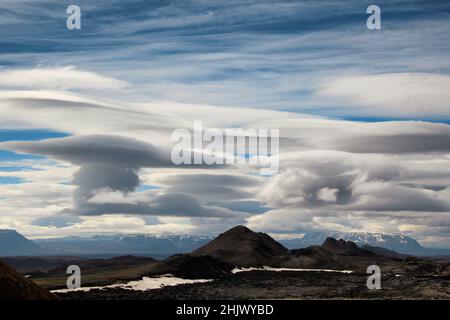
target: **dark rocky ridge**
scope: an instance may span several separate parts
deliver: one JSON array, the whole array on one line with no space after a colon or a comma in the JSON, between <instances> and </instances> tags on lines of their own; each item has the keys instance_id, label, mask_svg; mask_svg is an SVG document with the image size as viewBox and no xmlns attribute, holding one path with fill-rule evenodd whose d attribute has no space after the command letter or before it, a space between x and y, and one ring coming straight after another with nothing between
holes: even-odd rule
<instances>
[{"instance_id":1,"label":"dark rocky ridge","mask_svg":"<svg viewBox=\"0 0 450 320\"><path fill-rule=\"evenodd\" d=\"M321 246L312 246L302 249L289 250L265 233L256 233L243 226L237 226L223 233L202 248L195 250L192 254L195 256L212 256L235 266L242 267L260 267L264 266L294 268L320 268L361 270L361 265L379 264L384 265L401 260L400 258L384 251L375 252L369 248L360 248L353 242L331 238L327 238Z\"/></svg>"},{"instance_id":2,"label":"dark rocky ridge","mask_svg":"<svg viewBox=\"0 0 450 320\"><path fill-rule=\"evenodd\" d=\"M232 265L211 256L195 256L188 254L176 255L166 259L159 265L154 267L157 274L161 274L168 273L181 278L190 279L217 279L229 273L235 267Z\"/></svg>"},{"instance_id":3,"label":"dark rocky ridge","mask_svg":"<svg viewBox=\"0 0 450 320\"><path fill-rule=\"evenodd\" d=\"M386 257L396 259L405 259L409 256L408 255L399 253L385 248L373 246L365 245L364 244L361 248Z\"/></svg>"},{"instance_id":4,"label":"dark rocky ridge","mask_svg":"<svg viewBox=\"0 0 450 320\"><path fill-rule=\"evenodd\" d=\"M28 279L18 273L12 268L5 264L0 261L0 300L52 300L57 298L48 291L38 286Z\"/></svg>"},{"instance_id":5,"label":"dark rocky ridge","mask_svg":"<svg viewBox=\"0 0 450 320\"><path fill-rule=\"evenodd\" d=\"M337 240L333 238L328 237L322 245L321 247L325 250L329 252L334 254L349 255L368 256L372 256L376 255L376 254L368 250L361 249L354 243L350 241L346 241L342 239Z\"/></svg>"}]
</instances>

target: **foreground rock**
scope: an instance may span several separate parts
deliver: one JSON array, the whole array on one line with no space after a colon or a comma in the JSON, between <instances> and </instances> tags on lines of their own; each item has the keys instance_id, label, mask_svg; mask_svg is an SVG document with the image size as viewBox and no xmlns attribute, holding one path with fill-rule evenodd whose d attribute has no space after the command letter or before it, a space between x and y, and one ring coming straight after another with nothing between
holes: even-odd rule
<instances>
[{"instance_id":1,"label":"foreground rock","mask_svg":"<svg viewBox=\"0 0 450 320\"><path fill-rule=\"evenodd\" d=\"M211 256L195 256L188 254L184 254L182 255L176 255L168 258L160 263L154 265L151 270L145 275L154 275L171 274L177 277L188 279L217 279L231 272L234 266Z\"/></svg>"},{"instance_id":2,"label":"foreground rock","mask_svg":"<svg viewBox=\"0 0 450 320\"><path fill-rule=\"evenodd\" d=\"M0 262L0 300L51 300L56 298L55 296L45 289L42 288L18 273L13 269L4 263Z\"/></svg>"}]
</instances>

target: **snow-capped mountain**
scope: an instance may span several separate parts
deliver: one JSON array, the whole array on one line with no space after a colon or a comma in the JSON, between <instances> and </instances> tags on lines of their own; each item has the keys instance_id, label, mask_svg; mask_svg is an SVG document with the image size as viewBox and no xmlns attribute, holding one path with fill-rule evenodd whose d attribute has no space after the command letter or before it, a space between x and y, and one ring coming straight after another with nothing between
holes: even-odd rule
<instances>
[{"instance_id":1,"label":"snow-capped mountain","mask_svg":"<svg viewBox=\"0 0 450 320\"><path fill-rule=\"evenodd\" d=\"M354 233L337 234L336 237L347 241L351 241L355 243L360 246L366 245L380 247L395 251L400 253L411 254L417 254L421 253L427 249L423 247L414 239L402 234L394 234L372 233L368 233L356 232Z\"/></svg>"},{"instance_id":2,"label":"snow-capped mountain","mask_svg":"<svg viewBox=\"0 0 450 320\"><path fill-rule=\"evenodd\" d=\"M332 237L337 239L341 239L354 242L360 246L366 245L375 247L379 247L395 251L399 253L405 254L422 256L439 255L450 255L450 250L446 249L436 249L426 248L422 246L414 239L402 234L367 233L363 232L344 233L334 232L312 232L310 233L306 233L300 238L282 240L278 241L290 249L304 248L313 245L321 245L327 237Z\"/></svg>"},{"instance_id":3,"label":"snow-capped mountain","mask_svg":"<svg viewBox=\"0 0 450 320\"><path fill-rule=\"evenodd\" d=\"M189 252L201 247L212 239L211 237L186 235L162 236L138 235L100 235L89 237L71 237L52 239L41 239L36 241L40 246L55 254L69 254L96 255L100 254L104 255L125 254L168 255Z\"/></svg>"},{"instance_id":4,"label":"snow-capped mountain","mask_svg":"<svg viewBox=\"0 0 450 320\"><path fill-rule=\"evenodd\" d=\"M158 258L163 258L174 254L191 252L203 246L212 240L212 236L183 235L155 236L138 234L128 235L98 235L87 237L70 237L50 239L29 240L13 230L0 230L0 256L29 255L83 255L95 257L108 257L119 255L146 255ZM436 249L424 248L413 238L400 234L366 233L359 232L351 233L325 232L308 232L298 238L278 240L281 244L290 249L304 248L313 245L321 245L327 237L331 237L354 242L360 246L366 245L388 249L404 254L423 256L438 255L450 255L450 249Z\"/></svg>"}]
</instances>

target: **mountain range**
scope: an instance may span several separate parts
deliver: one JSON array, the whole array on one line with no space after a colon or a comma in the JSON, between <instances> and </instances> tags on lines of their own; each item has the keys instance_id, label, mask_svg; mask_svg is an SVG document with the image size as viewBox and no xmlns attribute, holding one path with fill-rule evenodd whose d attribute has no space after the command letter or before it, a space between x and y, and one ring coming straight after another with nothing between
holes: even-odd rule
<instances>
[{"instance_id":1,"label":"mountain range","mask_svg":"<svg viewBox=\"0 0 450 320\"><path fill-rule=\"evenodd\" d=\"M366 245L360 246L351 241L329 237L321 244L290 250L267 234L253 231L244 226L237 226L224 232L199 248L184 254L177 254L161 260L145 257L138 257L129 255L105 259L100 259L53 256L47 257L4 257L3 261L29 277L25 278L5 264L0 264L0 271L4 273L0 278L0 293L15 290L14 281L38 298L45 298L45 291L39 291L39 287L33 287L29 280L48 289L56 289L65 287L67 266L75 263L83 269L83 286L101 286L168 274L188 279L218 279L231 276L243 268L283 268L277 270L308 269L315 272L320 270L349 273L365 274L367 266L378 265L385 275L395 277L399 275L415 277L428 277L434 279L447 279L450 275L450 258L419 258L402 254L383 248Z\"/></svg>"},{"instance_id":2,"label":"mountain range","mask_svg":"<svg viewBox=\"0 0 450 320\"><path fill-rule=\"evenodd\" d=\"M182 235L165 236L135 235L99 235L88 237L68 237L48 239L29 240L14 230L0 230L0 256L79 255L98 257L110 257L120 255L139 255L152 256L156 258L163 258L175 254L190 252L203 246L215 238L208 236ZM450 249L444 249L426 248L422 246L414 239L401 234L395 235L376 233L359 233L315 232L309 232L298 238L278 240L278 242L288 249L298 249L321 244L329 237L350 241L360 246L368 246L382 248L404 254L422 256L450 255Z\"/></svg>"},{"instance_id":3,"label":"mountain range","mask_svg":"<svg viewBox=\"0 0 450 320\"><path fill-rule=\"evenodd\" d=\"M136 234L138 235L98 235L90 237L71 237L51 239L45 239L35 240L35 243L45 250L54 254L65 255L69 254L76 255L96 255L100 254L107 255L123 255L130 254L153 255L156 257L162 257L179 253L189 252L209 242L213 238L204 236L192 236L188 235L168 236L153 236Z\"/></svg>"},{"instance_id":4,"label":"mountain range","mask_svg":"<svg viewBox=\"0 0 450 320\"><path fill-rule=\"evenodd\" d=\"M349 270L365 273L368 265L378 265L383 271L390 274L422 276L429 275L450 276L450 266L449 259L431 258L419 258L398 253L388 249L366 245L360 246L351 241L329 237L320 245L315 245L304 248L290 250L267 234L253 231L244 226L237 226L223 233L202 247L184 256L204 258L211 257L237 267L266 267L296 269L320 269Z\"/></svg>"},{"instance_id":5,"label":"mountain range","mask_svg":"<svg viewBox=\"0 0 450 320\"><path fill-rule=\"evenodd\" d=\"M10 230L0 229L0 256L15 256L38 255L46 253L38 244L26 238L14 230Z\"/></svg>"},{"instance_id":6,"label":"mountain range","mask_svg":"<svg viewBox=\"0 0 450 320\"><path fill-rule=\"evenodd\" d=\"M450 249L428 248L421 246L417 240L402 234L367 233L363 232L344 233L334 232L310 232L312 233L307 233L301 238L297 238L284 240L280 240L281 243L290 249L302 248L323 243L327 237L331 237L337 239L341 239L353 242L359 246L365 246L363 245L382 248L398 252L399 253L418 256L427 256L450 255Z\"/></svg>"}]
</instances>

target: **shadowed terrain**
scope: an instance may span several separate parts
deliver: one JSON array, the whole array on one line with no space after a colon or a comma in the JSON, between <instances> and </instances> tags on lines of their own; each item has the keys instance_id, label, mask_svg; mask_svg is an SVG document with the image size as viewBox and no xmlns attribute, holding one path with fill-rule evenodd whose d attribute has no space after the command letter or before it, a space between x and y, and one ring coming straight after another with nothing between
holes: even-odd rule
<instances>
[{"instance_id":1,"label":"shadowed terrain","mask_svg":"<svg viewBox=\"0 0 450 320\"><path fill-rule=\"evenodd\" d=\"M0 300L49 300L56 299L55 296L45 289L40 287L33 282L21 275L12 268L5 264L0 261Z\"/></svg>"}]
</instances>

